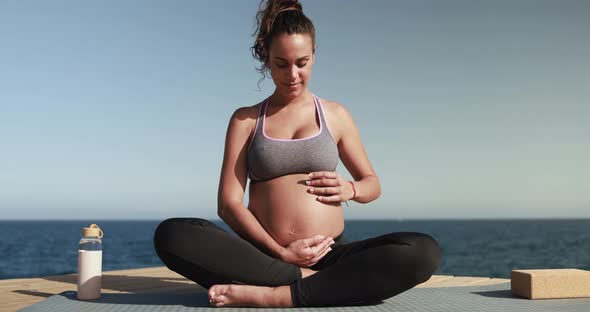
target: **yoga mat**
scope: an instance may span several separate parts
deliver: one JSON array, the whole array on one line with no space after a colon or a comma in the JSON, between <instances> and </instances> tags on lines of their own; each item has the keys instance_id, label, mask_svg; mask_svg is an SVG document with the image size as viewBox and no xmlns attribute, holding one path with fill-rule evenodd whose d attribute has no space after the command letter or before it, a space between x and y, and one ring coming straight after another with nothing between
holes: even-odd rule
<instances>
[{"instance_id":1,"label":"yoga mat","mask_svg":"<svg viewBox=\"0 0 590 312\"><path fill-rule=\"evenodd\" d=\"M537 312L590 312L590 298L531 300L512 296L509 282L495 285L460 287L434 288L414 288L388 299L376 305L339 307L274 309L271 311L288 310L317 311L346 311L369 312L377 311L400 312L456 312L487 311L494 312L501 311L520 312L524 311ZM101 299L93 301L77 301L75 291L68 291L48 298L43 301L18 311L25 312L43 311L50 312L71 312L75 311L98 312L105 312L124 311L128 312L161 311L218 311L247 312L260 311L260 308L233 308L227 307L217 308L209 307L208 299L205 292L175 294L167 293L159 294L155 293L145 294L103 294Z\"/></svg>"}]
</instances>

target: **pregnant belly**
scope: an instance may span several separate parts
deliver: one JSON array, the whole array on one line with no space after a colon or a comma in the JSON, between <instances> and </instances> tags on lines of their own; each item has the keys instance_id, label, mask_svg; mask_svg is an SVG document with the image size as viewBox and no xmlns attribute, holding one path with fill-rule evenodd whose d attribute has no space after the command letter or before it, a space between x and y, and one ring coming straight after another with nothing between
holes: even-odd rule
<instances>
[{"instance_id":1,"label":"pregnant belly","mask_svg":"<svg viewBox=\"0 0 590 312\"><path fill-rule=\"evenodd\" d=\"M344 221L341 203L334 203L328 204L317 201L317 195L311 194L306 191L310 187L304 184L308 174L291 174L267 181L250 184L248 207L264 228L276 242L282 246L286 246L295 240L309 238L319 234L333 238L341 234L344 229Z\"/></svg>"}]
</instances>

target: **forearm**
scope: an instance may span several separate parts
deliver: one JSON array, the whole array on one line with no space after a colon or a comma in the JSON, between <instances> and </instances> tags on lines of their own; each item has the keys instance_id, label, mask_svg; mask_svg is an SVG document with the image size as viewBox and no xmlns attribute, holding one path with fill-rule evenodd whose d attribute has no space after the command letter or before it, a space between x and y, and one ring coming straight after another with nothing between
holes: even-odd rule
<instances>
[{"instance_id":1,"label":"forearm","mask_svg":"<svg viewBox=\"0 0 590 312\"><path fill-rule=\"evenodd\" d=\"M266 253L275 257L279 258L284 248L275 241L266 231L254 216L251 211L242 204L235 204L233 205L228 205L221 209L219 209L219 216L234 232Z\"/></svg>"},{"instance_id":2,"label":"forearm","mask_svg":"<svg viewBox=\"0 0 590 312\"><path fill-rule=\"evenodd\" d=\"M360 203L367 203L372 201L378 198L381 194L381 188L379 180L377 176L371 175L373 176L367 176L357 181L353 181L356 192L356 196L353 200Z\"/></svg>"}]
</instances>

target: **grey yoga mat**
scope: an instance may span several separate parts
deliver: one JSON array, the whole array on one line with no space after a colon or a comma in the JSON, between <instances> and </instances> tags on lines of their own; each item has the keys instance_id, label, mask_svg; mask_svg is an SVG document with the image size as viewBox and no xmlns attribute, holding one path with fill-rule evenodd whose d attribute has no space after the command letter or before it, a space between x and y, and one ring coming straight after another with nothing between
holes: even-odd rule
<instances>
[{"instance_id":1,"label":"grey yoga mat","mask_svg":"<svg viewBox=\"0 0 590 312\"><path fill-rule=\"evenodd\" d=\"M386 300L376 305L339 307L274 309L271 311L288 310L317 311L353 311L364 312L377 311L406 312L410 311L419 312L431 312L496 311L565 312L590 312L590 298L566 299L531 300L513 297L510 290L510 282L493 285L461 287L433 288L414 288ZM156 311L220 311L225 310L235 312L242 311L247 312L260 311L260 308L217 308L209 307L206 292L174 294L169 293L161 294L103 294L101 299L93 301L77 301L75 291L68 291L48 298L43 301L18 311L25 312L41 311L58 312L82 311L93 312L120 311L133 312Z\"/></svg>"}]
</instances>

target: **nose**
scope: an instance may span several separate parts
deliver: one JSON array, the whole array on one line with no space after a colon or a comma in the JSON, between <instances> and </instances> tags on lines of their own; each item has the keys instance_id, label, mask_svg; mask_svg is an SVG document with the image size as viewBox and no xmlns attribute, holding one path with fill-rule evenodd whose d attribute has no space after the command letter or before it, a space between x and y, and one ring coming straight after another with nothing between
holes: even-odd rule
<instances>
[{"instance_id":1,"label":"nose","mask_svg":"<svg viewBox=\"0 0 590 312\"><path fill-rule=\"evenodd\" d=\"M289 70L289 77L291 81L295 81L297 79L298 75L298 71L297 66L291 66Z\"/></svg>"}]
</instances>

